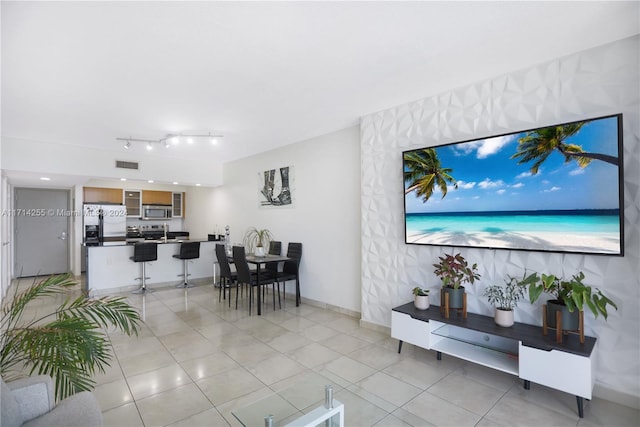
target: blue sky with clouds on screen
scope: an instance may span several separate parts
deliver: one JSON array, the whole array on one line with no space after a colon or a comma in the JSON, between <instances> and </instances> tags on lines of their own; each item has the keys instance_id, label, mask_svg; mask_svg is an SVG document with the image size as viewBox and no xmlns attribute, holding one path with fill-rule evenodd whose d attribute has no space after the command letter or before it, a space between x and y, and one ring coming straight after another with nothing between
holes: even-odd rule
<instances>
[{"instance_id":1,"label":"blue sky with clouds on screen","mask_svg":"<svg viewBox=\"0 0 640 427\"><path fill-rule=\"evenodd\" d=\"M431 212L494 211L569 209L610 209L618 207L618 167L595 159L585 168L580 168L575 161L564 163L564 157L558 152L553 152L542 165L535 176L530 173L531 163L518 165L517 160L510 157L517 151L518 140L526 133L522 133L442 146L436 148L442 167L453 168L451 174L458 182L458 190L450 186L447 195L443 198L438 189L426 204L413 193L407 194L405 200L407 213ZM582 146L584 151L618 156L617 117L588 122L580 131L564 142Z\"/></svg>"}]
</instances>

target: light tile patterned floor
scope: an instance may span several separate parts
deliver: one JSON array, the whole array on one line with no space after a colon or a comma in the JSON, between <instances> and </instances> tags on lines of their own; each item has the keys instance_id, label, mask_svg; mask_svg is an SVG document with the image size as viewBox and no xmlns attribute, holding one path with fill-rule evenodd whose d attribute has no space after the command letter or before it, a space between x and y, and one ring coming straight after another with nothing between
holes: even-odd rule
<instances>
[{"instance_id":1,"label":"light tile patterned floor","mask_svg":"<svg viewBox=\"0 0 640 427\"><path fill-rule=\"evenodd\" d=\"M273 311L269 297L262 316L250 315L245 303L237 310L218 300L218 290L209 285L187 289L162 288L145 296L126 294L130 302L143 312L145 322L138 337L128 337L118 333L110 334L116 355L111 368L97 378L96 395L102 408L106 426L240 426L231 412L253 405L275 415L276 425L282 425L324 403L324 385L333 384L335 399L345 403L346 426L543 426L640 426L640 412L597 398L585 403L585 419L577 417L575 397L534 384L526 392L516 377L445 356L438 362L433 352L404 344L402 354L397 354L397 341L385 334L360 327L357 319L306 304L296 308L290 296L282 310ZM256 427L264 424L254 420Z\"/></svg>"}]
</instances>

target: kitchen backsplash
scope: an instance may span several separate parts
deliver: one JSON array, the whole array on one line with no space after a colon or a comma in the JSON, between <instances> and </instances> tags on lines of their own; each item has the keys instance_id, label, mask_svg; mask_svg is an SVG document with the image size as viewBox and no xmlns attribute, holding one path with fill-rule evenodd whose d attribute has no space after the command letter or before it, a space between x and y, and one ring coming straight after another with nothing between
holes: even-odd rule
<instances>
[{"instance_id":1,"label":"kitchen backsplash","mask_svg":"<svg viewBox=\"0 0 640 427\"><path fill-rule=\"evenodd\" d=\"M139 228L143 228L143 226L148 226L157 225L162 226L166 222L169 228L169 231L189 231L187 230L183 230L183 220L180 218L175 218L168 220L141 220L137 218L127 218L126 222L127 226L138 226Z\"/></svg>"}]
</instances>

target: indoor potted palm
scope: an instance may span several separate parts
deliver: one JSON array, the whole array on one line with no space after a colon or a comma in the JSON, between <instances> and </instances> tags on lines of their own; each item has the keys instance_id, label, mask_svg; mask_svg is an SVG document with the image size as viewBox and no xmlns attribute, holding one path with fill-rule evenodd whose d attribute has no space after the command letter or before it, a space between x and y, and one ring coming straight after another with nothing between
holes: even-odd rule
<instances>
[{"instance_id":1,"label":"indoor potted palm","mask_svg":"<svg viewBox=\"0 0 640 427\"><path fill-rule=\"evenodd\" d=\"M266 249L273 237L271 233L268 229L258 229L255 227L250 227L246 232L243 241L245 247L248 253L253 253L257 256L264 256L266 253Z\"/></svg>"},{"instance_id":2,"label":"indoor potted palm","mask_svg":"<svg viewBox=\"0 0 640 427\"><path fill-rule=\"evenodd\" d=\"M462 285L466 283L472 284L481 277L477 272L477 262L470 266L464 257L459 253L455 254L446 254L439 257L439 262L433 265L435 268L434 273L441 279L442 291L449 294L449 308L454 308L456 309L463 308L464 294L465 289Z\"/></svg>"},{"instance_id":3,"label":"indoor potted palm","mask_svg":"<svg viewBox=\"0 0 640 427\"><path fill-rule=\"evenodd\" d=\"M517 279L513 277L509 277L509 279L505 281L505 285L500 285L492 284L487 287L484 294L487 298L489 303L493 304L495 309L494 320L497 325L504 327L511 327L514 323L514 310L518 302L525 295L526 284L523 280Z\"/></svg>"},{"instance_id":4,"label":"indoor potted palm","mask_svg":"<svg viewBox=\"0 0 640 427\"><path fill-rule=\"evenodd\" d=\"M553 275L543 274L528 285L530 302L533 304L544 292L552 296L552 300L547 301L546 324L552 328L556 328L556 313L561 312L562 330L578 330L580 325L578 314L586 305L596 318L601 314L606 320L608 316L607 305L611 306L617 310L617 305L602 293L599 289L588 286L583 283L585 276L583 272L577 272L568 281Z\"/></svg>"},{"instance_id":5,"label":"indoor potted palm","mask_svg":"<svg viewBox=\"0 0 640 427\"><path fill-rule=\"evenodd\" d=\"M44 310L42 300L66 294L76 283L68 273L49 277L34 283L19 293L17 284L15 294L6 296L2 304L0 326L0 373L3 379L9 381L28 374L49 375L54 379L56 398L60 400L81 391L93 389L95 382L91 377L97 372L103 373L112 360L111 343L105 331L109 328L119 330L128 335L137 334L140 318L138 312L125 301L125 297L115 297L87 298L82 295L73 300L69 298L52 310Z\"/></svg>"},{"instance_id":6,"label":"indoor potted palm","mask_svg":"<svg viewBox=\"0 0 640 427\"><path fill-rule=\"evenodd\" d=\"M414 304L417 310L424 310L428 309L430 305L429 298L429 289L424 289L420 287L414 287L412 291L414 295Z\"/></svg>"}]
</instances>

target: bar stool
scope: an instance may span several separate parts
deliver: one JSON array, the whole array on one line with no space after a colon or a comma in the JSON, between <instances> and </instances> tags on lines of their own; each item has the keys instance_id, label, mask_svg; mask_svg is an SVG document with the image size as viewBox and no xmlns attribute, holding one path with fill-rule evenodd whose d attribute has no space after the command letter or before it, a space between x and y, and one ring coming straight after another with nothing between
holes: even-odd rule
<instances>
[{"instance_id":1,"label":"bar stool","mask_svg":"<svg viewBox=\"0 0 640 427\"><path fill-rule=\"evenodd\" d=\"M157 243L138 243L134 245L134 255L130 259L137 263L141 263L141 268L142 276L135 280L141 279L141 287L132 292L142 294L146 292L153 292L153 290L146 288L146 279L150 279L146 275L146 263L150 261L157 261Z\"/></svg>"},{"instance_id":2,"label":"bar stool","mask_svg":"<svg viewBox=\"0 0 640 427\"><path fill-rule=\"evenodd\" d=\"M195 286L189 283L188 282L188 264L189 260L199 258L200 248L200 242L183 242L180 246L180 253L172 256L176 258L183 260L184 264L184 281L175 286L179 288L181 287L186 288Z\"/></svg>"}]
</instances>

